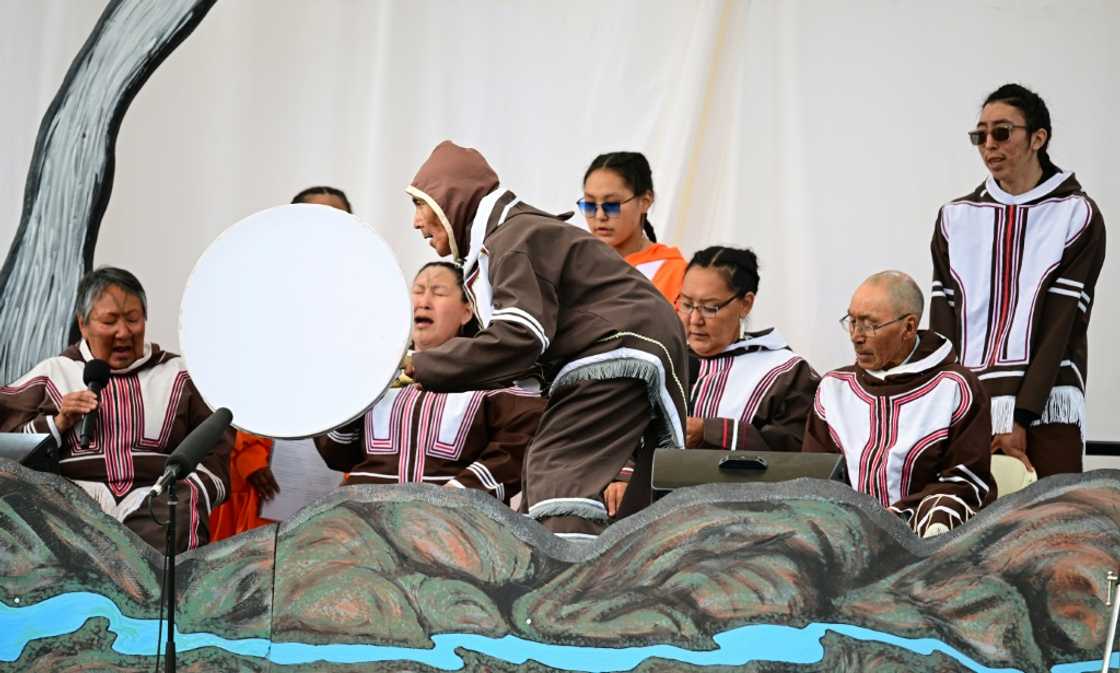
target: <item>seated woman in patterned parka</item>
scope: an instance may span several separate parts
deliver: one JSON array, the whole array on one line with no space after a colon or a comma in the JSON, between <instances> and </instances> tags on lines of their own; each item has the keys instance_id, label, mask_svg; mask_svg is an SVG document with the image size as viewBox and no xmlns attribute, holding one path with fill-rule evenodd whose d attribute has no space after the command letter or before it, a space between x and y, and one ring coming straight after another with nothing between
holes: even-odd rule
<instances>
[{"instance_id":1,"label":"seated woman in patterned parka","mask_svg":"<svg viewBox=\"0 0 1120 673\"><path fill-rule=\"evenodd\" d=\"M423 482L455 488L472 488L487 491L505 503L519 491L524 452L536 430L545 402L539 391L517 388L451 393L430 392L413 383L390 389L363 417L316 440L320 453L330 468L348 473L345 484L371 483L376 484ZM413 327L413 348L419 352L438 346L454 337L470 333L477 328L470 305L464 293L462 271L453 264L434 261L421 268L412 285Z\"/></svg>"}]
</instances>

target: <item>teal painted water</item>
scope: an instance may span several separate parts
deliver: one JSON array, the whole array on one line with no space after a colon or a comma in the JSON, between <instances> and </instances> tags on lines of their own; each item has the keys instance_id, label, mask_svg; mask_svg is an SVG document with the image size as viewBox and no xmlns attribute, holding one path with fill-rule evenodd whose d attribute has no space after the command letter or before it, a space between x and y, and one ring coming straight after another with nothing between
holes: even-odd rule
<instances>
[{"instance_id":1,"label":"teal painted water","mask_svg":"<svg viewBox=\"0 0 1120 673\"><path fill-rule=\"evenodd\" d=\"M718 649L698 651L667 645L615 648L570 646L540 643L513 636L497 638L468 634L441 634L433 636L433 649L357 644L315 645L255 639L231 640L211 633L175 633L178 652L213 646L240 656L266 658L275 664L356 663L388 661L409 661L448 671L461 670L465 663L456 653L457 647L516 665L532 660L551 667L586 673L603 673L629 670L651 657L701 666L742 665L756 660L802 664L818 663L825 654L820 639L829 631L857 640L888 644L926 657L938 651L976 673L1021 673L1020 669L987 667L946 644L933 639L912 639L845 624L814 623L802 628L762 624L739 627L713 636ZM154 656L158 620L125 617L110 599L95 593L75 592L57 596L33 605L21 607L0 603L0 663L17 661L27 644L34 640L63 636L77 631L89 618L105 617L114 636L113 650L123 655ZM1062 664L1052 668L1050 673L1084 673L1101 669L1100 660ZM1112 666L1120 666L1120 653L1113 656Z\"/></svg>"}]
</instances>

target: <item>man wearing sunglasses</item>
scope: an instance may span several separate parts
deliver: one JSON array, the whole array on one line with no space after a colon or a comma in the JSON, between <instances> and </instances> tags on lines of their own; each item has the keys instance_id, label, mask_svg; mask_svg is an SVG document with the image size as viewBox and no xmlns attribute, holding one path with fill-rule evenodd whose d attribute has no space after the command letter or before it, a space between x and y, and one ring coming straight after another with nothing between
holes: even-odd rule
<instances>
[{"instance_id":1,"label":"man wearing sunglasses","mask_svg":"<svg viewBox=\"0 0 1120 673\"><path fill-rule=\"evenodd\" d=\"M977 373L992 399L993 450L1018 458L1040 476L1082 470L1088 325L1095 298L1095 287L1105 256L1105 225L1096 204L1085 194L1073 173L1060 170L1047 155L1052 131L1048 108L1037 94L1017 84L1006 84L987 97L975 128L967 134L991 176L971 193L941 207L932 241L933 273L930 328L952 339L965 366Z\"/></svg>"},{"instance_id":2,"label":"man wearing sunglasses","mask_svg":"<svg viewBox=\"0 0 1120 673\"><path fill-rule=\"evenodd\" d=\"M942 335L917 328L924 308L921 290L910 276L897 271L886 271L871 276L857 289L840 324L853 345L857 363L825 374L818 387L805 432L803 451L843 453L851 486L871 496L905 520L916 534L929 538L960 525L996 497L996 487L990 472L991 423L988 397L974 374L958 364L952 344Z\"/></svg>"}]
</instances>

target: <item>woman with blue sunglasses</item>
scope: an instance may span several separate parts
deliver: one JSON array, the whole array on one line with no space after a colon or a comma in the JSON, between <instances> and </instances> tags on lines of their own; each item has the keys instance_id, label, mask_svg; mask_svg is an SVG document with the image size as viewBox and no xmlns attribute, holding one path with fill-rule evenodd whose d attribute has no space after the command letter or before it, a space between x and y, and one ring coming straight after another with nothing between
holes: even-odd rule
<instances>
[{"instance_id":1,"label":"woman with blue sunglasses","mask_svg":"<svg viewBox=\"0 0 1120 673\"><path fill-rule=\"evenodd\" d=\"M587 222L588 230L600 240L614 248L626 261L644 274L670 303L675 302L679 293L687 264L678 248L657 243L655 232L646 215L655 200L650 166L643 154L635 152L613 152L597 156L584 175L584 195L577 203Z\"/></svg>"}]
</instances>

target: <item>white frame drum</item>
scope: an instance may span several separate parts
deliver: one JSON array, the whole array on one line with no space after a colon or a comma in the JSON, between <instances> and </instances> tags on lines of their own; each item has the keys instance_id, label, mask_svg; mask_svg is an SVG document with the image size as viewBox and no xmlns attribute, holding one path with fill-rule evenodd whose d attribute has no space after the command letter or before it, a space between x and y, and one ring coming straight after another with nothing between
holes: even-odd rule
<instances>
[{"instance_id":1,"label":"white frame drum","mask_svg":"<svg viewBox=\"0 0 1120 673\"><path fill-rule=\"evenodd\" d=\"M375 402L394 379L411 337L411 308L407 282L389 246L368 224L345 212L320 205L300 204L276 207L250 215L223 232L202 254L188 280L181 303L179 327L180 345L193 381L210 408L228 407L233 413L235 428L273 438L296 439L321 435L360 416Z\"/></svg>"}]
</instances>

